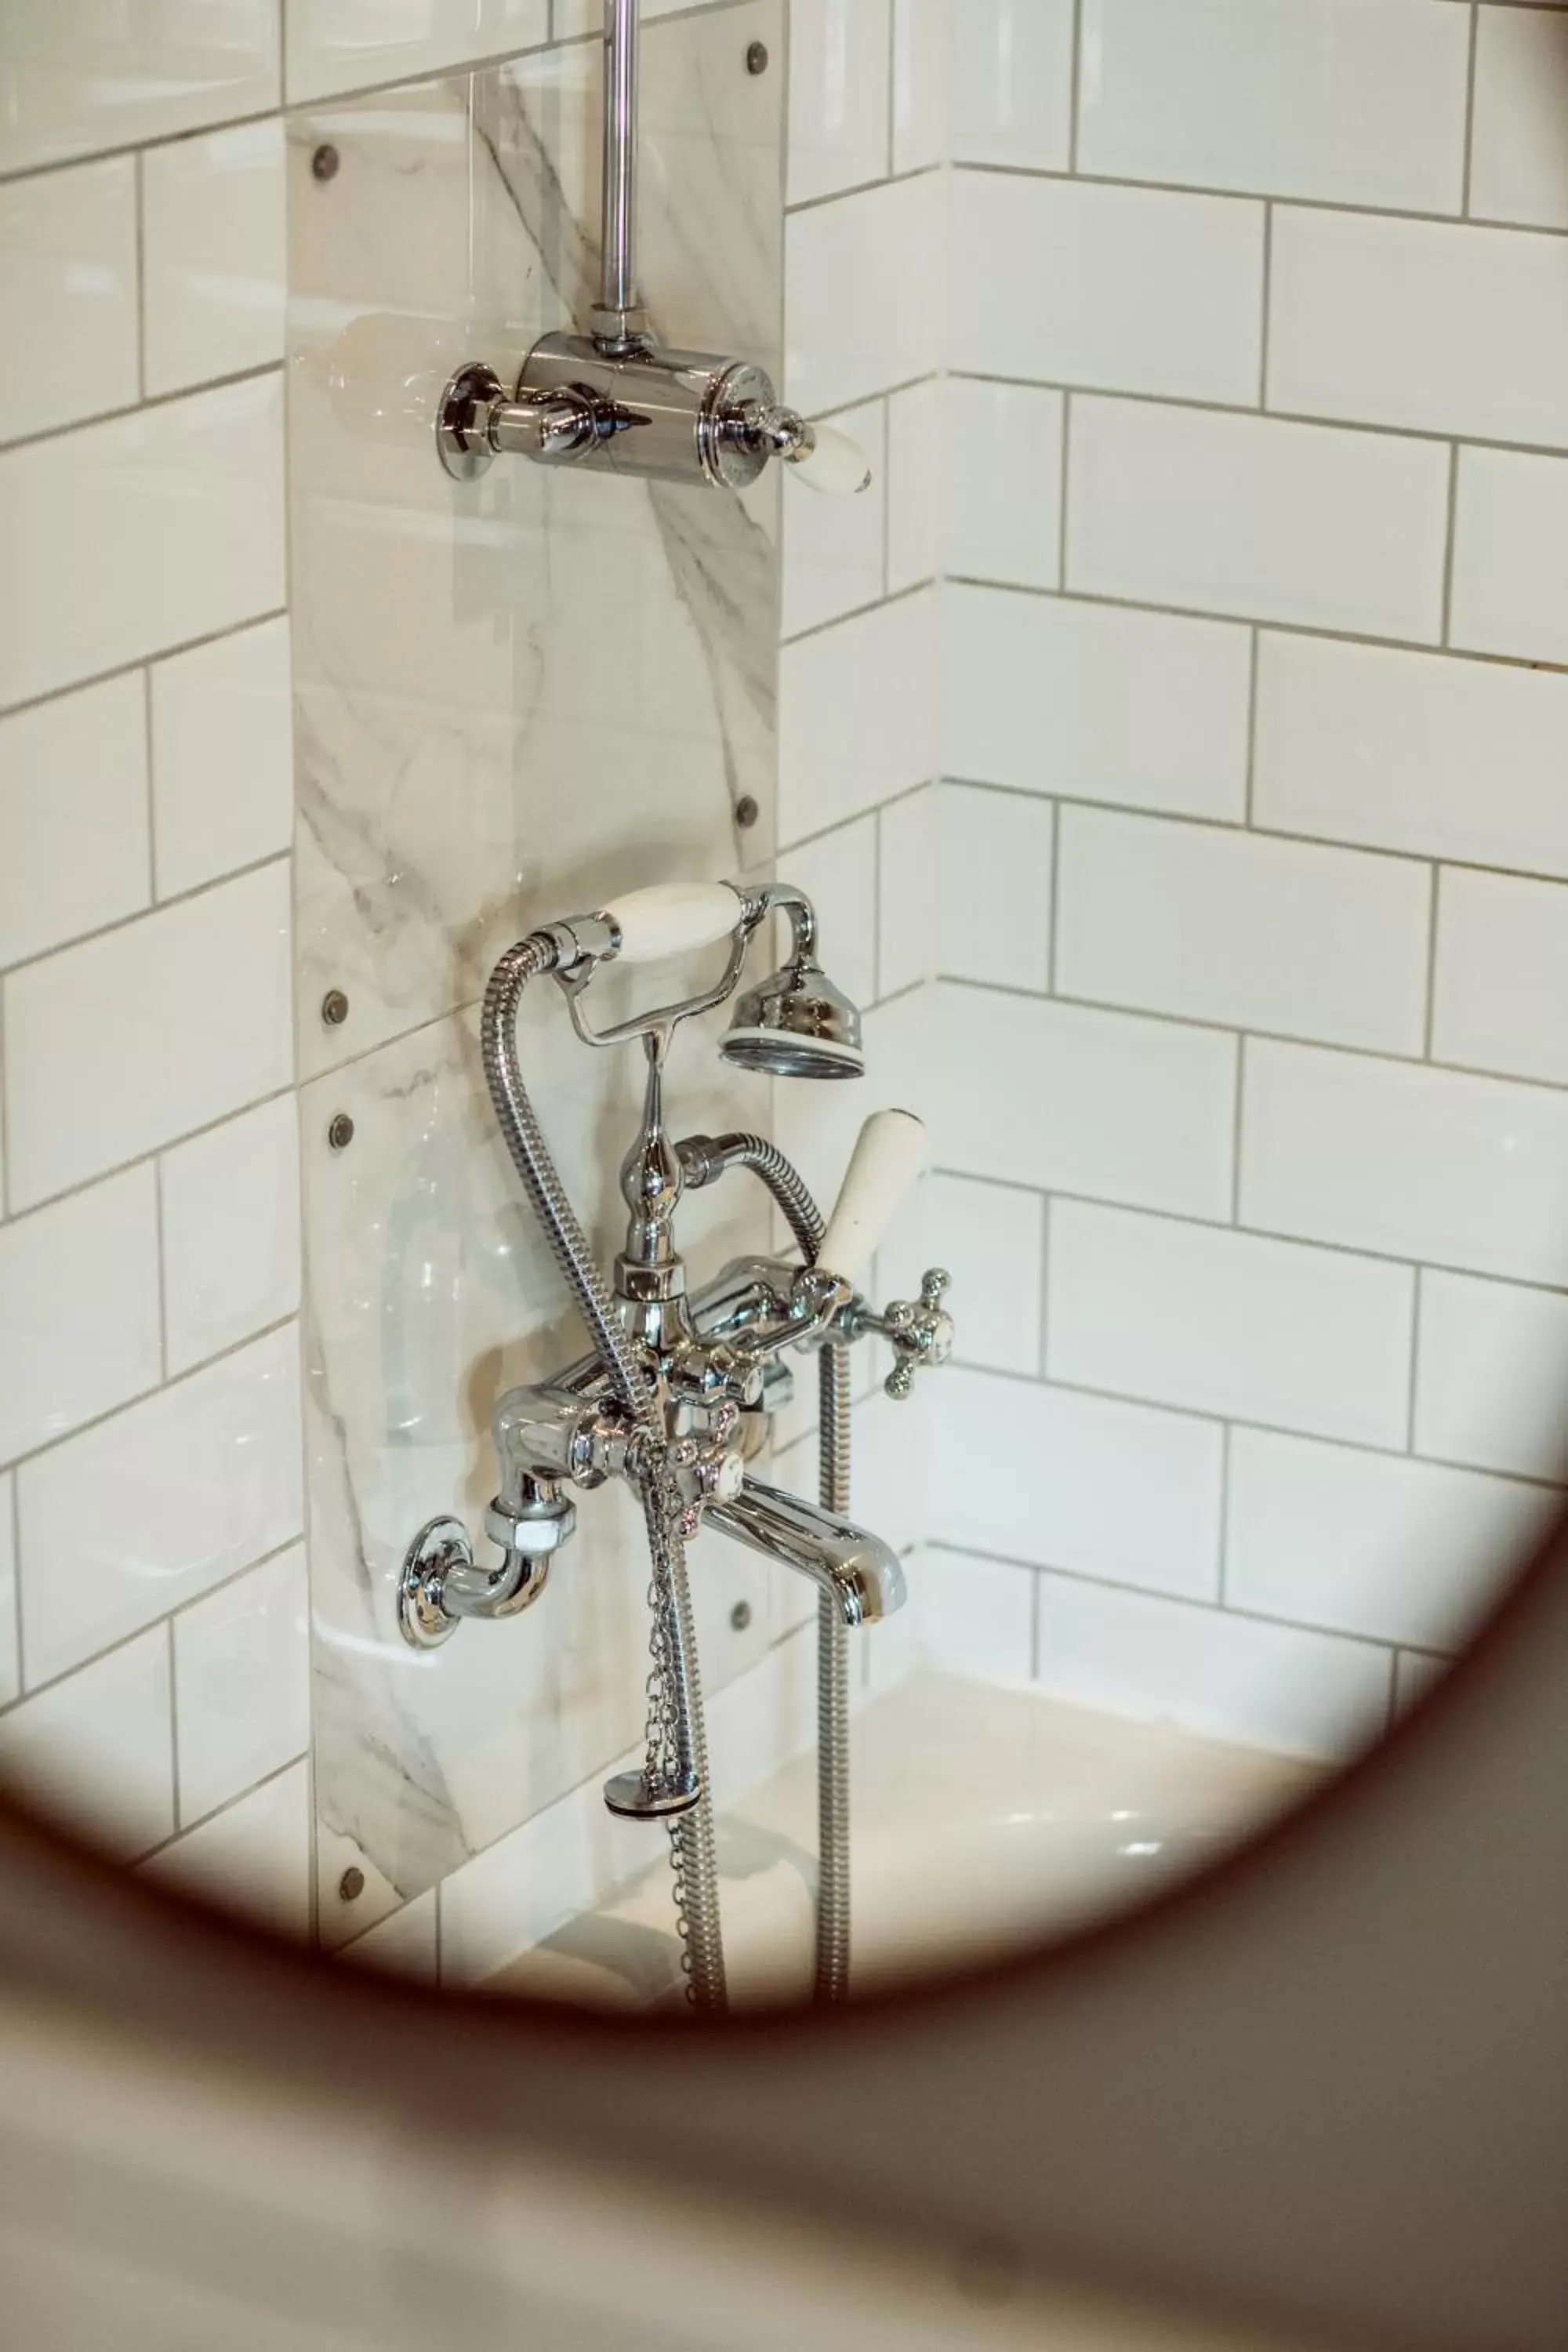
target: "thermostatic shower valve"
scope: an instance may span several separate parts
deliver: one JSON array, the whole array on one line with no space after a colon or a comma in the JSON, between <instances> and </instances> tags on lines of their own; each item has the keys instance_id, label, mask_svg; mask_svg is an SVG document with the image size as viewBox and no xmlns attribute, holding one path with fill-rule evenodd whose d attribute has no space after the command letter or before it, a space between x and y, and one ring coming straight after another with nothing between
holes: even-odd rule
<instances>
[{"instance_id":1,"label":"thermostatic shower valve","mask_svg":"<svg viewBox=\"0 0 1568 2352\"><path fill-rule=\"evenodd\" d=\"M586 333L552 333L537 341L511 387L485 362L468 362L446 385L436 417L437 451L447 472L460 482L477 480L500 455L519 455L550 465L584 465L630 477L745 490L776 457L815 488L848 495L867 488L872 477L864 453L848 436L782 407L767 373L746 360L658 347L637 290L635 266L637 47L637 0L606 0L602 283Z\"/></svg>"}]
</instances>

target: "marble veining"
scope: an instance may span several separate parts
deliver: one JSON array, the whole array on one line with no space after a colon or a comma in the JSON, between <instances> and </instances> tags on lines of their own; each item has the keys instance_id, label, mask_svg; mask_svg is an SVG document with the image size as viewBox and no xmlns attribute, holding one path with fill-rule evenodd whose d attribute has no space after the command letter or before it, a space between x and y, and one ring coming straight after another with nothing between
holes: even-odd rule
<instances>
[{"instance_id":1,"label":"marble veining","mask_svg":"<svg viewBox=\"0 0 1568 2352\"><path fill-rule=\"evenodd\" d=\"M495 1129L478 1056L475 1003L494 955L534 921L650 879L723 873L771 854L776 761L777 489L768 481L750 499L499 465L480 485L456 490L435 464L428 424L437 389L464 358L516 365L536 335L582 312L596 273L598 43L531 55L501 69L391 92L295 121L290 159L290 431L298 772L296 937L306 1193L307 1402L321 1936L335 1943L419 1893L637 1742L646 1673L646 1563L630 1496L594 1495L538 1608L510 1624L468 1628L441 1653L416 1657L397 1637L392 1595L404 1545L425 1518L456 1507L476 1527L494 1482L487 1424L500 1390L571 1358L582 1337ZM665 335L779 364L779 79L744 73L747 40L780 41L775 0L649 25L644 50L646 284ZM615 1175L636 1115L637 1057L585 1052L548 985L523 1009L523 1062L574 1200L606 1255L622 1219ZM710 1679L742 1670L768 1641L767 1570L706 1538L694 1582ZM686 1033L671 1078L672 1109L684 1125L769 1124L768 1087L724 1069L700 1034ZM686 1235L707 1265L766 1235L761 1204L745 1191L694 1201ZM326 184L310 173L312 148L330 137L342 161ZM324 1131L340 1111L355 1122L352 1149L329 1153ZM328 988L348 994L349 1020L327 1028L318 1007ZM756 1633L728 1632L733 1599L746 1596ZM367 1882L351 1907L337 1892L351 1862ZM742 793L763 813L743 835L732 821Z\"/></svg>"}]
</instances>

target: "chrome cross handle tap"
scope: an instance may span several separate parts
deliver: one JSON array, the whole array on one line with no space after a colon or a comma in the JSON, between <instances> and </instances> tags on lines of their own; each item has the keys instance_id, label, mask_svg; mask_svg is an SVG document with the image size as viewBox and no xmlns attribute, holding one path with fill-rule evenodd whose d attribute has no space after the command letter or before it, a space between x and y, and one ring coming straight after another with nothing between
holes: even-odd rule
<instances>
[{"instance_id":1,"label":"chrome cross handle tap","mask_svg":"<svg viewBox=\"0 0 1568 2352\"><path fill-rule=\"evenodd\" d=\"M941 1303L951 1286L951 1276L942 1268L930 1268L923 1276L918 1302L894 1301L879 1316L868 1310L856 1319L858 1331L875 1331L888 1339L898 1359L884 1383L884 1391L891 1399L903 1402L910 1395L916 1370L942 1364L950 1356L955 1334L952 1320Z\"/></svg>"}]
</instances>

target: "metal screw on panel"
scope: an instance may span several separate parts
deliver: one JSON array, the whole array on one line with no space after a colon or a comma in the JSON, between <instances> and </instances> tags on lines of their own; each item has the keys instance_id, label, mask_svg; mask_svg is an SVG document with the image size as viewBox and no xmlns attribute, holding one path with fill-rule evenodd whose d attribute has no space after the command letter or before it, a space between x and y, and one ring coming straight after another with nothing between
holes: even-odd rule
<instances>
[{"instance_id":1,"label":"metal screw on panel","mask_svg":"<svg viewBox=\"0 0 1568 2352\"><path fill-rule=\"evenodd\" d=\"M350 1865L342 1874L339 1881L338 1891L340 1899L346 1903L353 1902L363 1893L365 1883L364 1873L357 1866Z\"/></svg>"},{"instance_id":2,"label":"metal screw on panel","mask_svg":"<svg viewBox=\"0 0 1568 2352\"><path fill-rule=\"evenodd\" d=\"M752 1610L749 1601L742 1599L735 1603L731 1612L730 1622L732 1630L742 1633L749 1628L752 1618Z\"/></svg>"},{"instance_id":3,"label":"metal screw on panel","mask_svg":"<svg viewBox=\"0 0 1568 2352\"><path fill-rule=\"evenodd\" d=\"M763 42L757 40L751 43L747 48L745 61L748 73L754 77L762 75L767 70L770 61L769 50Z\"/></svg>"},{"instance_id":4,"label":"metal screw on panel","mask_svg":"<svg viewBox=\"0 0 1568 2352\"><path fill-rule=\"evenodd\" d=\"M740 829L748 829L755 825L759 819L760 810L758 803L754 797L749 794L742 796L737 802L734 810L734 822Z\"/></svg>"},{"instance_id":5,"label":"metal screw on panel","mask_svg":"<svg viewBox=\"0 0 1568 2352\"><path fill-rule=\"evenodd\" d=\"M314 150L310 162L311 174L318 183L327 183L335 177L340 168L341 157L338 149L331 143L323 143Z\"/></svg>"},{"instance_id":6,"label":"metal screw on panel","mask_svg":"<svg viewBox=\"0 0 1568 2352\"><path fill-rule=\"evenodd\" d=\"M331 1149L334 1151L342 1151L351 1142L354 1133L354 1122L348 1114L340 1112L333 1117L327 1130L327 1139Z\"/></svg>"},{"instance_id":7,"label":"metal screw on panel","mask_svg":"<svg viewBox=\"0 0 1568 2352\"><path fill-rule=\"evenodd\" d=\"M342 1025L347 1019L350 1008L348 997L340 988L328 991L321 1001L321 1017L324 1026L332 1027Z\"/></svg>"}]
</instances>

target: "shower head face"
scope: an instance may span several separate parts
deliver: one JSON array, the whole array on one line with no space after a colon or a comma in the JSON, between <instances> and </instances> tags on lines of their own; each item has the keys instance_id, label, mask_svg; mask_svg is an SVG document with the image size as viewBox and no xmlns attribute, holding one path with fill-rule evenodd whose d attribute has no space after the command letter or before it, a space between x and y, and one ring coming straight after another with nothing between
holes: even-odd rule
<instances>
[{"instance_id":1,"label":"shower head face","mask_svg":"<svg viewBox=\"0 0 1568 2352\"><path fill-rule=\"evenodd\" d=\"M836 1078L859 1077L865 1068L859 1013L811 959L800 958L738 998L731 1026L720 1049L724 1058L736 1066L785 1077Z\"/></svg>"}]
</instances>

